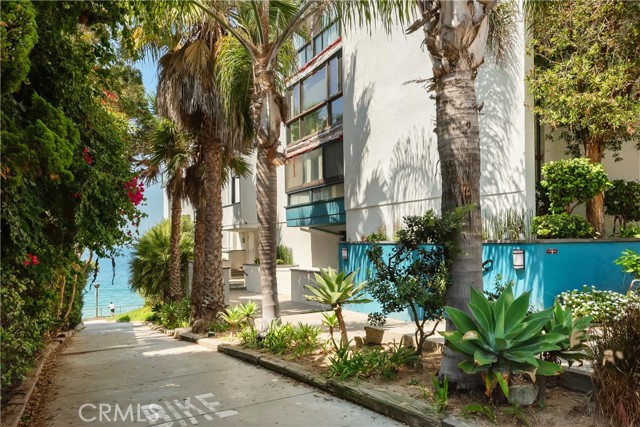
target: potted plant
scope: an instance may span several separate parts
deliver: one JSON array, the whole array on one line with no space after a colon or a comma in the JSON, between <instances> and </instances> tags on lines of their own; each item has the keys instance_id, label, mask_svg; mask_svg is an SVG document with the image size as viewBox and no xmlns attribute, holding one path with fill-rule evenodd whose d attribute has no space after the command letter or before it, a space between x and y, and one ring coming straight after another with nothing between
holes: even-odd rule
<instances>
[{"instance_id":1,"label":"potted plant","mask_svg":"<svg viewBox=\"0 0 640 427\"><path fill-rule=\"evenodd\" d=\"M384 334L384 330L383 327L386 322L386 317L384 313L378 312L368 313L368 320L369 326L365 326L365 332L366 336L365 340L367 345L381 345Z\"/></svg>"}]
</instances>

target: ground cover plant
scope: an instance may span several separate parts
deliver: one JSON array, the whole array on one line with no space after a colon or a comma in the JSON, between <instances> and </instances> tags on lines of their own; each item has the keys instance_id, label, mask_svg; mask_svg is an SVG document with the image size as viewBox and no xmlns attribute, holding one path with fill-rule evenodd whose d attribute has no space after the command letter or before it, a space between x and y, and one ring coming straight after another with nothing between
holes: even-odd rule
<instances>
[{"instance_id":1,"label":"ground cover plant","mask_svg":"<svg viewBox=\"0 0 640 427\"><path fill-rule=\"evenodd\" d=\"M562 292L558 297L558 301L563 308L571 309L574 316L581 317L591 316L593 323L600 324L605 323L611 319L619 319L629 306L640 301L640 294L632 292L625 294L607 290L599 290L594 286L583 285L583 289Z\"/></svg>"}]
</instances>

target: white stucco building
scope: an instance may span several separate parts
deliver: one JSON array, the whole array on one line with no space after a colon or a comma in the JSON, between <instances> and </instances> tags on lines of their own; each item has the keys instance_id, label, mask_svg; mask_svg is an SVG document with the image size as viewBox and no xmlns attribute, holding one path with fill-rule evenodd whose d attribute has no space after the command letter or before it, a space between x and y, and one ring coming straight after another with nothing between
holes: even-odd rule
<instances>
[{"instance_id":1,"label":"white stucco building","mask_svg":"<svg viewBox=\"0 0 640 427\"><path fill-rule=\"evenodd\" d=\"M283 128L281 142L289 163L278 169L279 244L292 248L294 263L304 269L338 265L338 241L358 241L367 234L380 231L391 237L405 215L420 214L429 209L439 210L441 193L435 124L435 102L422 84L409 82L431 78L431 66L428 54L421 46L423 36L420 31L406 37L400 27L390 35L381 30L351 30L342 35L338 24L327 18L313 32L311 42L298 41L300 69L289 81L289 120ZM524 25L520 22L520 55L508 70L497 67L489 56L478 74L476 84L479 103L484 103L480 115L480 132L482 158L481 197L483 216L488 217L509 209L535 211L535 187L541 164L564 157L564 144L546 142L545 129L538 129L528 105L533 104L526 89L525 74L532 61L524 55ZM257 225L255 199L255 178L232 178L223 192L224 216L223 223L224 247L233 268L252 263L257 255ZM611 179L640 179L640 154L631 143L622 150L623 161L615 163L608 156L603 163Z\"/></svg>"}]
</instances>

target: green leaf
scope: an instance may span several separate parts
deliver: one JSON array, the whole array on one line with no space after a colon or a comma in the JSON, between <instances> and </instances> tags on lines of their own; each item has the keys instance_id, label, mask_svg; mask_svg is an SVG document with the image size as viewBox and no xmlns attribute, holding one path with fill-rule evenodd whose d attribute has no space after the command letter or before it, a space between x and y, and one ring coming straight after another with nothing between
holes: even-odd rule
<instances>
[{"instance_id":1,"label":"green leaf","mask_svg":"<svg viewBox=\"0 0 640 427\"><path fill-rule=\"evenodd\" d=\"M552 376L560 374L564 370L560 365L550 362L543 360L538 360L539 367L535 372L539 375L548 376Z\"/></svg>"},{"instance_id":2,"label":"green leaf","mask_svg":"<svg viewBox=\"0 0 640 427\"><path fill-rule=\"evenodd\" d=\"M509 388L507 383L503 376L501 372L494 372L495 376L502 390L502 391L507 399L509 396Z\"/></svg>"},{"instance_id":3,"label":"green leaf","mask_svg":"<svg viewBox=\"0 0 640 427\"><path fill-rule=\"evenodd\" d=\"M496 362L498 359L496 355L482 350L477 350L474 354L474 361L476 365L480 366L485 365L489 365Z\"/></svg>"},{"instance_id":4,"label":"green leaf","mask_svg":"<svg viewBox=\"0 0 640 427\"><path fill-rule=\"evenodd\" d=\"M462 311L452 307L446 306L445 310L449 318L457 329L461 332L465 333L470 330L474 330L478 328L473 321L467 314Z\"/></svg>"}]
</instances>

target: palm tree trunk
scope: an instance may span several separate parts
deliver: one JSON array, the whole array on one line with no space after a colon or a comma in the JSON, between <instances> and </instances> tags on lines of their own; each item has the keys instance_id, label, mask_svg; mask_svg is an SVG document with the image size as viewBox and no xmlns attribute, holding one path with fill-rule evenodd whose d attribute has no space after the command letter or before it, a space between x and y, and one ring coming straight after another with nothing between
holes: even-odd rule
<instances>
[{"instance_id":1,"label":"palm tree trunk","mask_svg":"<svg viewBox=\"0 0 640 427\"><path fill-rule=\"evenodd\" d=\"M205 233L205 228L204 213L205 209L202 197L197 203L195 215L194 244L194 253L193 276L192 287L190 296L192 307L190 324L193 325L196 319L200 318L202 295L202 290L204 282L204 249L205 243L204 239Z\"/></svg>"},{"instance_id":2,"label":"palm tree trunk","mask_svg":"<svg viewBox=\"0 0 640 427\"><path fill-rule=\"evenodd\" d=\"M276 271L277 211L277 178L276 169L268 160L268 150L260 146L257 151L257 177L256 194L258 225L258 250L260 262L260 270L262 301L262 330L267 329L271 321L280 317L280 312L277 288Z\"/></svg>"},{"instance_id":3,"label":"palm tree trunk","mask_svg":"<svg viewBox=\"0 0 640 427\"><path fill-rule=\"evenodd\" d=\"M262 330L267 329L272 320L280 318L280 310L278 296L276 272L277 218L277 174L274 160L277 155L278 141L282 119L284 113L282 101L279 97L275 83L275 74L264 66L256 72L253 106L253 119L257 138L256 195L258 227L258 253L260 261L260 269L262 300Z\"/></svg>"},{"instance_id":4,"label":"palm tree trunk","mask_svg":"<svg viewBox=\"0 0 640 427\"><path fill-rule=\"evenodd\" d=\"M72 287L71 294L65 313L62 319L62 323L65 324L68 319L69 316L74 302L76 292L78 273L74 274L74 278Z\"/></svg>"},{"instance_id":5,"label":"palm tree trunk","mask_svg":"<svg viewBox=\"0 0 640 427\"><path fill-rule=\"evenodd\" d=\"M193 322L193 332L198 333L206 332L210 324L215 318L218 313L224 309L224 287L222 271L222 206L221 193L222 189L223 145L218 141L212 141L207 144L204 152L205 172L205 178L203 184L203 197L205 201L204 221L205 225L204 246L204 265L199 317Z\"/></svg>"},{"instance_id":6,"label":"palm tree trunk","mask_svg":"<svg viewBox=\"0 0 640 427\"><path fill-rule=\"evenodd\" d=\"M469 211L464 215L460 232L456 238L457 252L452 254L450 266L451 284L447 291L446 304L469 313L468 304L471 286L482 290L482 246L480 196L479 186L480 180L480 148L476 93L473 74L467 71L457 71L442 77L436 81L437 135L442 181L442 194L441 209L443 214L454 210L458 207L469 207ZM463 374L457 366L462 359L460 355L446 348L443 357L440 374L449 376L450 381L460 388L475 386L476 381L468 375ZM448 331L456 328L448 319L445 326Z\"/></svg>"},{"instance_id":7,"label":"palm tree trunk","mask_svg":"<svg viewBox=\"0 0 640 427\"><path fill-rule=\"evenodd\" d=\"M181 227L182 200L174 194L171 198L171 232L169 268L170 296L172 300L179 301L183 296L181 276L181 259L180 255ZM174 173L182 175L182 170L178 170Z\"/></svg>"},{"instance_id":8,"label":"palm tree trunk","mask_svg":"<svg viewBox=\"0 0 640 427\"><path fill-rule=\"evenodd\" d=\"M604 237L605 232L604 227L604 195L602 192L586 202L586 214L588 222L593 226L596 232L600 233L600 237ZM590 141L585 144L585 151L586 157L590 159L593 163L601 163L603 156L603 145L596 141Z\"/></svg>"}]
</instances>

